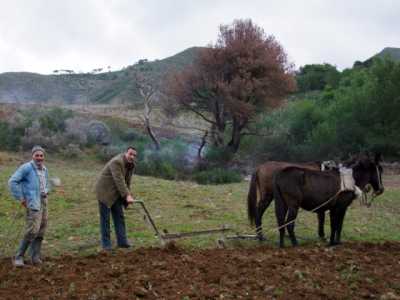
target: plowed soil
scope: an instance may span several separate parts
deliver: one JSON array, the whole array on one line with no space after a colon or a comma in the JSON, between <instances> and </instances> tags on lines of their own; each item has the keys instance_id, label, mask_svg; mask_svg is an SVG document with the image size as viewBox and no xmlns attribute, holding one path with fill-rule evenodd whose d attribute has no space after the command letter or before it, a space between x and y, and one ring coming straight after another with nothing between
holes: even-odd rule
<instances>
[{"instance_id":1,"label":"plowed soil","mask_svg":"<svg viewBox=\"0 0 400 300\"><path fill-rule=\"evenodd\" d=\"M119 251L83 257L67 256L49 259L40 267L29 266L16 270L9 259L0 261L0 299L365 299L400 299L400 243L395 242L373 243L357 243L351 242L335 247L327 247L319 245L280 249L269 246L256 246L249 248L206 249L186 250L171 244L164 248L142 248L129 251Z\"/></svg>"}]
</instances>

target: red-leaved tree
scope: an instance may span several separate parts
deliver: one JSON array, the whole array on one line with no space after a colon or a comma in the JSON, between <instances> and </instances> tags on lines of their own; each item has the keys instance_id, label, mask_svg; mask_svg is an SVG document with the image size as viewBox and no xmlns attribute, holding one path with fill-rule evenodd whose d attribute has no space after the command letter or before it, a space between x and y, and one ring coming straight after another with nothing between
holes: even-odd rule
<instances>
[{"instance_id":1,"label":"red-leaved tree","mask_svg":"<svg viewBox=\"0 0 400 300\"><path fill-rule=\"evenodd\" d=\"M167 93L170 97L165 109L170 113L185 110L191 111L211 124L211 135L214 146L225 147L234 153L238 150L241 138L250 122L255 116L257 112L269 107L277 107L289 92L295 91L295 83L292 64L288 63L286 52L273 36L267 36L262 28L256 25L250 20L236 20L230 25L221 25L217 42L201 51L193 65L182 71L171 74L167 82Z\"/></svg>"}]
</instances>

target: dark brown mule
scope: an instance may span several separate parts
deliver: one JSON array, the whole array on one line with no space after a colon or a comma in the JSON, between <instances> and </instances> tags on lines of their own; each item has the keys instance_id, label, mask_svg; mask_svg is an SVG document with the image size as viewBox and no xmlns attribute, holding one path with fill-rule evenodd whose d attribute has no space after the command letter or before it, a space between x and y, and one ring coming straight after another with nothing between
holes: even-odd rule
<instances>
[{"instance_id":1,"label":"dark brown mule","mask_svg":"<svg viewBox=\"0 0 400 300\"><path fill-rule=\"evenodd\" d=\"M273 174L277 171L291 166L304 168L314 170L320 170L322 165L318 162L300 163L295 163L274 161L270 161L260 165L252 175L247 199L247 204L248 218L251 225L255 225L257 235L259 240L265 240L265 237L262 231L262 218L265 211L269 206L273 199ZM324 238L324 225L325 213L318 214L319 225L318 228L318 233L321 238Z\"/></svg>"},{"instance_id":2,"label":"dark brown mule","mask_svg":"<svg viewBox=\"0 0 400 300\"><path fill-rule=\"evenodd\" d=\"M335 245L340 243L341 233L344 217L347 209L357 195L352 191L344 191L340 192L340 175L337 170L324 172L296 167L288 167L275 173L273 182L275 203L275 210L280 233L280 246L283 247L284 243L285 223L287 228L292 244L297 246L297 242L294 231L294 222L300 207L306 210L315 212L320 214L329 209L331 225L330 245ZM361 159L351 166L355 183L362 191L367 184L371 184L376 195L382 194L384 190L381 177L382 168L379 164L380 158L377 154L373 160L368 157Z\"/></svg>"}]
</instances>

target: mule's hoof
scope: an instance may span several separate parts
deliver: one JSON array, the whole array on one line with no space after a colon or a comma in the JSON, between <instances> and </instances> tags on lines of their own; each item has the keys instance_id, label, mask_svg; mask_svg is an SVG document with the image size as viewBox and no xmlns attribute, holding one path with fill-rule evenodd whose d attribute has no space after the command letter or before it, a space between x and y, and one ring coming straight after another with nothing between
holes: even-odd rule
<instances>
[{"instance_id":1,"label":"mule's hoof","mask_svg":"<svg viewBox=\"0 0 400 300\"><path fill-rule=\"evenodd\" d=\"M222 249L225 248L226 248L225 241L222 239L218 239L216 243L217 243L217 247Z\"/></svg>"},{"instance_id":2,"label":"mule's hoof","mask_svg":"<svg viewBox=\"0 0 400 300\"><path fill-rule=\"evenodd\" d=\"M338 246L342 243L339 242L331 242L327 245L330 247L333 247Z\"/></svg>"},{"instance_id":3,"label":"mule's hoof","mask_svg":"<svg viewBox=\"0 0 400 300\"><path fill-rule=\"evenodd\" d=\"M258 235L257 238L259 242L263 242L267 241L267 238L263 235Z\"/></svg>"}]
</instances>

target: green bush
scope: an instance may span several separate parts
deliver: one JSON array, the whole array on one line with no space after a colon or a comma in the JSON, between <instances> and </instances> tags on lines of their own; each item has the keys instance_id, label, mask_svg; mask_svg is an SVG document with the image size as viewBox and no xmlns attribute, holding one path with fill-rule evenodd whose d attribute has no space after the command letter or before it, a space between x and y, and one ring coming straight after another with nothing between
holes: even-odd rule
<instances>
[{"instance_id":1,"label":"green bush","mask_svg":"<svg viewBox=\"0 0 400 300\"><path fill-rule=\"evenodd\" d=\"M115 156L126 151L126 146L122 144L117 144L119 145L111 145L103 147L97 152L97 158L102 161L105 162L107 162Z\"/></svg>"},{"instance_id":2,"label":"green bush","mask_svg":"<svg viewBox=\"0 0 400 300\"><path fill-rule=\"evenodd\" d=\"M237 172L220 168L214 168L216 169L212 169L198 172L193 175L193 178L197 183L202 184L220 184L231 183L240 182L241 180L241 175Z\"/></svg>"},{"instance_id":3,"label":"green bush","mask_svg":"<svg viewBox=\"0 0 400 300\"><path fill-rule=\"evenodd\" d=\"M221 166L225 165L227 162L231 161L234 155L235 154L231 151L225 148L209 147L206 151L203 164L206 167L215 166L213 167Z\"/></svg>"},{"instance_id":4,"label":"green bush","mask_svg":"<svg viewBox=\"0 0 400 300\"><path fill-rule=\"evenodd\" d=\"M11 136L11 131L9 126L7 123L3 122L0 121L0 138L1 142L0 145L0 149L4 150L8 150L9 144L8 144L10 136Z\"/></svg>"},{"instance_id":5,"label":"green bush","mask_svg":"<svg viewBox=\"0 0 400 300\"><path fill-rule=\"evenodd\" d=\"M148 144L134 143L134 146L137 147L138 153L138 157L137 174L149 176L159 177L167 179L185 178L185 163L184 156L186 145L178 139L179 140L166 140L161 142L161 149L158 151L152 149L152 144L150 141Z\"/></svg>"},{"instance_id":6,"label":"green bush","mask_svg":"<svg viewBox=\"0 0 400 300\"><path fill-rule=\"evenodd\" d=\"M60 108L53 108L44 112L43 112L39 118L40 125L41 129L46 130L52 133L63 132L65 131L66 124L65 123L66 120L73 117L73 112L71 111Z\"/></svg>"},{"instance_id":7,"label":"green bush","mask_svg":"<svg viewBox=\"0 0 400 300\"><path fill-rule=\"evenodd\" d=\"M176 169L169 161L165 161L158 159L155 160L139 161L137 165L136 172L139 175L158 177L171 180L173 179L177 179L179 176L179 170Z\"/></svg>"},{"instance_id":8,"label":"green bush","mask_svg":"<svg viewBox=\"0 0 400 300\"><path fill-rule=\"evenodd\" d=\"M68 144L61 152L64 158L69 159L75 159L80 157L84 154L83 153L79 147L79 145L73 144Z\"/></svg>"},{"instance_id":9,"label":"green bush","mask_svg":"<svg viewBox=\"0 0 400 300\"><path fill-rule=\"evenodd\" d=\"M311 99L297 98L286 106L264 116L254 127L263 135L256 137L247 137L245 145L248 152L254 155L264 154L268 159L277 160L319 160L346 157L350 154L368 150L380 152L387 157L400 157L400 141L398 131L400 124L398 113L400 109L400 63L389 60L382 60L378 59L368 68L355 68L343 71L338 87L326 86L324 90Z\"/></svg>"},{"instance_id":10,"label":"green bush","mask_svg":"<svg viewBox=\"0 0 400 300\"><path fill-rule=\"evenodd\" d=\"M0 121L0 149L3 150L9 150L13 151L17 150L21 143L21 139L24 133L24 128L10 126L7 122Z\"/></svg>"}]
</instances>

